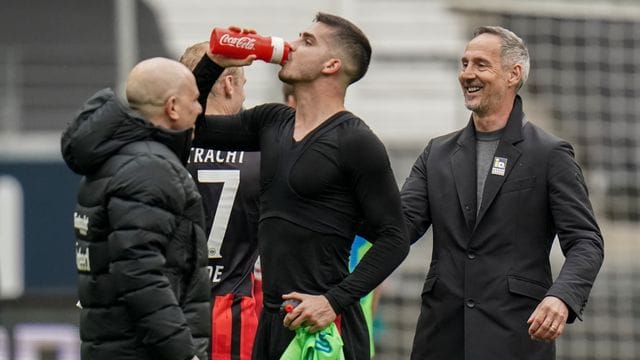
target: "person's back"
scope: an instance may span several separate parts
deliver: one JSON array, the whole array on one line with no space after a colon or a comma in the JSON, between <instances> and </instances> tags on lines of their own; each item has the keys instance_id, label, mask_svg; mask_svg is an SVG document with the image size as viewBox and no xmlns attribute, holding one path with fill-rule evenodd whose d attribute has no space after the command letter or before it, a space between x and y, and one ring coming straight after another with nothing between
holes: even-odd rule
<instances>
[{"instance_id":1,"label":"person's back","mask_svg":"<svg viewBox=\"0 0 640 360\"><path fill-rule=\"evenodd\" d=\"M205 228L208 238L212 309L212 324L211 353L213 358L236 358L240 360L250 360L258 319L259 308L253 272L258 254L257 246L260 152L226 151L211 147L192 147L187 167L196 183L203 199L205 214ZM244 91L245 78L243 67L232 67L225 70L208 94L201 94L201 100L206 95L206 115L235 114L241 110L245 98ZM179 60L192 70L208 49L210 43L203 42L189 46Z\"/></svg>"},{"instance_id":2,"label":"person's back","mask_svg":"<svg viewBox=\"0 0 640 360\"><path fill-rule=\"evenodd\" d=\"M156 58L141 63L132 71L127 88L129 103L137 112L126 109L109 88L98 92L84 105L75 121L71 123L62 135L62 154L68 166L74 171L84 176L80 185L74 220L79 291L81 351L83 359L188 359L194 357L207 358L209 331L208 322L200 320L209 318L209 287L207 279L206 254L201 199L193 182L183 165L191 142L193 122L201 109L197 101L197 90L187 69L177 62ZM162 79L149 79L159 69L163 70ZM163 80L180 84L175 90Z\"/></svg>"}]
</instances>

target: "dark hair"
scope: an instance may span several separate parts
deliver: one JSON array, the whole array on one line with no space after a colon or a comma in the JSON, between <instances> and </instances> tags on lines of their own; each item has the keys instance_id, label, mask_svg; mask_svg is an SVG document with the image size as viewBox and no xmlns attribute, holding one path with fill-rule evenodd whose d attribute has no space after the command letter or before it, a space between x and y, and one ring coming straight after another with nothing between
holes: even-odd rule
<instances>
[{"instance_id":1,"label":"dark hair","mask_svg":"<svg viewBox=\"0 0 640 360\"><path fill-rule=\"evenodd\" d=\"M323 23L334 29L333 36L336 41L336 45L343 51L346 58L341 60L345 63L345 73L350 77L349 84L356 82L364 76L367 71L370 62L372 50L369 41L365 35L359 28L349 21L341 17L325 13L319 12L315 17L314 21Z\"/></svg>"}]
</instances>

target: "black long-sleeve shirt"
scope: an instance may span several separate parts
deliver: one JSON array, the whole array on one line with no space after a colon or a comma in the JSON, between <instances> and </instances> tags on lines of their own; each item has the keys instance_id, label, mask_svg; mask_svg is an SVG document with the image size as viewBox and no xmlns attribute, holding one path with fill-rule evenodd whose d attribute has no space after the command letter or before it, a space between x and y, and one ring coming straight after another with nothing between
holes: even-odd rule
<instances>
[{"instance_id":1,"label":"black long-sleeve shirt","mask_svg":"<svg viewBox=\"0 0 640 360\"><path fill-rule=\"evenodd\" d=\"M261 150L261 177L260 220L258 234L262 268L265 305L278 305L282 300L281 295L292 291L325 295L335 311L339 313L376 287L398 266L408 253L409 245L405 232L398 190L384 146L363 121L347 111L338 112L298 142L293 139L295 110L282 104L266 104L229 116L201 116L198 120L194 145L233 150ZM374 244L351 275L348 270L349 251L358 225L365 220L374 230L371 239ZM201 94L206 94L223 69L205 57L194 71Z\"/></svg>"}]
</instances>

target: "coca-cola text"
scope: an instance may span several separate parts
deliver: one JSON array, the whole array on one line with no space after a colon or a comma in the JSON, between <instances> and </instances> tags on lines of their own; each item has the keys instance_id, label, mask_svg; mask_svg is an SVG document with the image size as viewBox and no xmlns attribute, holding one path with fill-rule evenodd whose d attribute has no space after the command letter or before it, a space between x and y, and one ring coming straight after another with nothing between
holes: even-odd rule
<instances>
[{"instance_id":1,"label":"coca-cola text","mask_svg":"<svg viewBox=\"0 0 640 360\"><path fill-rule=\"evenodd\" d=\"M230 46L248 50L255 50L255 45L256 40L245 36L241 37L235 37L228 34L223 34L219 40L220 45Z\"/></svg>"}]
</instances>

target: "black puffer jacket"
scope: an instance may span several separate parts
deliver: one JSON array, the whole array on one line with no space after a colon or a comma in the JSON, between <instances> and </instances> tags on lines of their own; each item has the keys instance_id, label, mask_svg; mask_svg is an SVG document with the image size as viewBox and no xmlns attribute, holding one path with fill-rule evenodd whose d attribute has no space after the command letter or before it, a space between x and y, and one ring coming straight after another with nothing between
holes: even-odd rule
<instances>
[{"instance_id":1,"label":"black puffer jacket","mask_svg":"<svg viewBox=\"0 0 640 360\"><path fill-rule=\"evenodd\" d=\"M191 131L173 132L155 127L122 105L111 90L104 89L88 100L73 123L63 133L61 142L63 158L73 171L84 176L80 186L74 220L76 235L76 255L81 313L80 327L82 358L91 360L146 359L184 360L196 355L202 359L207 358L210 331L209 282L207 267L207 249L204 231L201 198L194 183L182 162L190 147Z\"/></svg>"}]
</instances>

